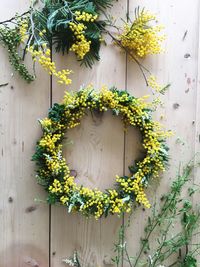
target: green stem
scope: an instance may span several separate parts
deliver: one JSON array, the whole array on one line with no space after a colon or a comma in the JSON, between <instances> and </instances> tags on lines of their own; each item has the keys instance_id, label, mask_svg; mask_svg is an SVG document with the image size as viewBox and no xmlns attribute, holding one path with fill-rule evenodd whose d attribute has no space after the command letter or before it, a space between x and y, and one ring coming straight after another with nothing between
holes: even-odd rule
<instances>
[{"instance_id":1,"label":"green stem","mask_svg":"<svg viewBox=\"0 0 200 267\"><path fill-rule=\"evenodd\" d=\"M152 267L154 267L157 262L159 259L163 248L166 240L167 239L167 235L170 228L172 224L172 221L170 221L166 228L166 230L164 231L162 243L158 249L156 251L155 255L157 255L156 259L155 259L153 264ZM174 212L172 216L173 218L174 214ZM153 257L154 259L154 256Z\"/></svg>"},{"instance_id":2,"label":"green stem","mask_svg":"<svg viewBox=\"0 0 200 267\"><path fill-rule=\"evenodd\" d=\"M168 266L168 267L172 267L176 265L178 262L177 260L176 262L175 262Z\"/></svg>"},{"instance_id":3,"label":"green stem","mask_svg":"<svg viewBox=\"0 0 200 267\"><path fill-rule=\"evenodd\" d=\"M178 192L175 192L172 199L171 200L167 206L159 216L159 218L160 220L162 218L167 210L171 205L172 201L174 200L177 193ZM159 223L159 220L157 220L156 221L154 225L151 229L149 233L145 236L145 240L148 240L150 237L152 233ZM133 267L136 267L140 257L141 257L141 255L145 247L145 243L143 243L142 247L136 259L135 263ZM167 204L168 200L167 198L164 204L164 206Z\"/></svg>"},{"instance_id":4,"label":"green stem","mask_svg":"<svg viewBox=\"0 0 200 267\"><path fill-rule=\"evenodd\" d=\"M130 267L134 267L133 266L130 259L127 249L126 244L125 246L125 251L128 262L130 266Z\"/></svg>"}]
</instances>

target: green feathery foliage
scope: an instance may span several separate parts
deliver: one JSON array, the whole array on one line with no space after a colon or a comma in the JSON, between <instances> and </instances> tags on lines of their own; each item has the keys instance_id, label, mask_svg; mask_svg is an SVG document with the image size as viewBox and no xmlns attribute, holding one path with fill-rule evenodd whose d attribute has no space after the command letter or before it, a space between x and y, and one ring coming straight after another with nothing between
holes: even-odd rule
<instances>
[{"instance_id":1,"label":"green feathery foliage","mask_svg":"<svg viewBox=\"0 0 200 267\"><path fill-rule=\"evenodd\" d=\"M138 253L133 252L133 256L131 252L130 252L126 242L126 231L128 226L130 226L130 217L127 224L120 226L118 241L115 245L116 256L112 259L117 267L122 260L126 261L130 267L137 267L141 266L146 267L198 267L196 258L200 253L200 244L196 244L192 243L192 238L199 234L198 229L200 222L200 213L199 208L194 206L192 202L192 197L198 190L191 189L188 184L195 163L192 160L183 170L181 174L180 171L172 184L168 193L165 194L161 199L161 207L157 210L158 203L155 203L154 207L152 210L152 215L148 219L147 224L144 230L144 237L141 238L141 247ZM188 190L188 197L186 198L182 197L182 192L186 187ZM174 230L175 227L180 230Z\"/></svg>"},{"instance_id":2,"label":"green feathery foliage","mask_svg":"<svg viewBox=\"0 0 200 267\"><path fill-rule=\"evenodd\" d=\"M69 1L59 0L55 1L51 0L45 0L44 5L42 9L33 9L31 13L31 17L33 22L33 26L30 33L31 37L31 45L34 45L36 48L40 46L45 42L51 47L52 45L55 46L57 52L69 53L70 49L77 39L74 33L70 28L70 22L76 22L76 17L75 12L79 11L88 13L94 15L100 15L105 8L110 6L112 1L110 0L99 1L99 0L94 1L90 0L79 0ZM86 40L91 42L89 52L87 52L83 59L80 60L81 64L85 64L87 66L92 67L96 60L100 60L99 53L102 33L107 23L103 20L96 20L94 21L88 21L81 21L85 26L84 35L86 38ZM45 30L44 36L40 36L40 32Z\"/></svg>"}]
</instances>

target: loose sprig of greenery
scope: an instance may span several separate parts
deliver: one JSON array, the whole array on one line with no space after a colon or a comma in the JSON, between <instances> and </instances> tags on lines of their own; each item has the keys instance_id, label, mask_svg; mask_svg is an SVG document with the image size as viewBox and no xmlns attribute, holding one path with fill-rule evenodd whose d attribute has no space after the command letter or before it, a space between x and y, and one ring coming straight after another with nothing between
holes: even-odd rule
<instances>
[{"instance_id":1,"label":"loose sprig of greenery","mask_svg":"<svg viewBox=\"0 0 200 267\"><path fill-rule=\"evenodd\" d=\"M132 253L128 251L126 240L126 231L127 225L122 225L120 229L120 233L118 241L115 245L116 256L112 261L118 266L123 254L123 259L128 263L130 267L136 267L140 266L151 267L173 267L171 266L180 267L198 267L196 257L200 252L200 244L193 244L191 239L198 234L197 229L200 224L200 212L198 208L193 206L191 197L197 191L188 187L188 198L183 198L181 194L183 189L187 186L194 167L194 161L192 161L183 169L182 173L179 172L175 180L172 184L169 192L161 198L162 204L159 211L155 210L158 204L153 207L152 216L148 217L148 222L144 230L145 234L143 238L141 238L141 247L137 255L131 256ZM176 226L181 229L177 232L173 234L175 225ZM172 261L166 264L166 262Z\"/></svg>"},{"instance_id":2,"label":"loose sprig of greenery","mask_svg":"<svg viewBox=\"0 0 200 267\"><path fill-rule=\"evenodd\" d=\"M19 25L16 24L14 28L9 28L6 21L5 23L0 25L0 43L7 49L9 57L9 60L14 69L18 72L21 77L29 83L35 79L35 77L29 73L28 69L27 68L23 62L23 56L19 54L19 47L21 43L21 37L20 32Z\"/></svg>"}]
</instances>

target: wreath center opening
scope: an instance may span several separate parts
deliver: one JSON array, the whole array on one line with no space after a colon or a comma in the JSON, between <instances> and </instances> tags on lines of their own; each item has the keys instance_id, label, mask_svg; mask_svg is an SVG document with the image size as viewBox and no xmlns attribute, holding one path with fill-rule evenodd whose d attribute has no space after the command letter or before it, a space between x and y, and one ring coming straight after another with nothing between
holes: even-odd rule
<instances>
[{"instance_id":1,"label":"wreath center opening","mask_svg":"<svg viewBox=\"0 0 200 267\"><path fill-rule=\"evenodd\" d=\"M108 110L106 113L88 112L82 119L80 125L72 129L66 133L66 145L63 146L63 154L71 170L72 174L76 176L75 180L77 184L93 189L97 188L100 190L104 190L108 188L112 188L115 183L117 174L123 174L124 170L126 175L130 175L128 168L129 165L133 164L133 160L141 157L144 151L141 140L142 139L140 131L136 128L128 126L126 132L120 118L112 115L112 111Z\"/></svg>"}]
</instances>

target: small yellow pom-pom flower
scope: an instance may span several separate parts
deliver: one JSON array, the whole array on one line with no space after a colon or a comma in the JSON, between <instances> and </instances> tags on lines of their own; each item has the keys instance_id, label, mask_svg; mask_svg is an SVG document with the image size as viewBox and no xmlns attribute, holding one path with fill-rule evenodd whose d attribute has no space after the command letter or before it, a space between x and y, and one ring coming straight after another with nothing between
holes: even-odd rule
<instances>
[{"instance_id":1,"label":"small yellow pom-pom flower","mask_svg":"<svg viewBox=\"0 0 200 267\"><path fill-rule=\"evenodd\" d=\"M153 89L158 93L164 94L166 91L170 86L170 84L168 84L164 86L160 85L157 81L157 79L154 75L150 75L147 80L149 86Z\"/></svg>"},{"instance_id":2,"label":"small yellow pom-pom flower","mask_svg":"<svg viewBox=\"0 0 200 267\"><path fill-rule=\"evenodd\" d=\"M161 25L156 25L154 26L151 24L156 22L156 18L155 15L151 14L150 12L142 10L139 14L137 18L131 23L125 23L124 28L121 34L118 35L118 39L123 47L133 56L136 56L141 58L151 54L158 54L162 52L163 50L161 46L161 45L164 39L165 41L165 36L159 34L163 28Z\"/></svg>"},{"instance_id":3,"label":"small yellow pom-pom flower","mask_svg":"<svg viewBox=\"0 0 200 267\"><path fill-rule=\"evenodd\" d=\"M27 49L33 57L33 61L38 61L41 66L50 74L48 75L53 75L58 78L58 83L61 84L69 85L72 82L70 78L68 76L73 72L70 70L66 69L59 71L58 72L55 64L56 63L51 60L51 50L46 48L46 44L43 44L42 47L45 50L43 51L39 50L39 51L33 49L33 47L30 47Z\"/></svg>"},{"instance_id":4,"label":"small yellow pom-pom flower","mask_svg":"<svg viewBox=\"0 0 200 267\"><path fill-rule=\"evenodd\" d=\"M19 20L18 18L19 32L21 38L21 42L24 43L25 43L25 42L28 38L28 18L20 18Z\"/></svg>"},{"instance_id":5,"label":"small yellow pom-pom flower","mask_svg":"<svg viewBox=\"0 0 200 267\"><path fill-rule=\"evenodd\" d=\"M86 54L90 51L90 47L91 41L87 41L87 40L84 34L85 27L83 23L79 23L71 22L69 23L71 31L73 32L76 38L76 42L71 46L70 51L74 51L78 58L79 59L83 59Z\"/></svg>"},{"instance_id":6,"label":"small yellow pom-pom flower","mask_svg":"<svg viewBox=\"0 0 200 267\"><path fill-rule=\"evenodd\" d=\"M75 14L76 15L75 18L76 21L72 22L69 23L69 27L74 34L76 39L75 43L71 46L70 51L74 51L78 58L78 59L82 60L84 57L90 50L91 41L88 41L85 36L85 31L87 28L87 26L83 23L86 22L94 22L97 18L99 16L84 12L76 11Z\"/></svg>"}]
</instances>

